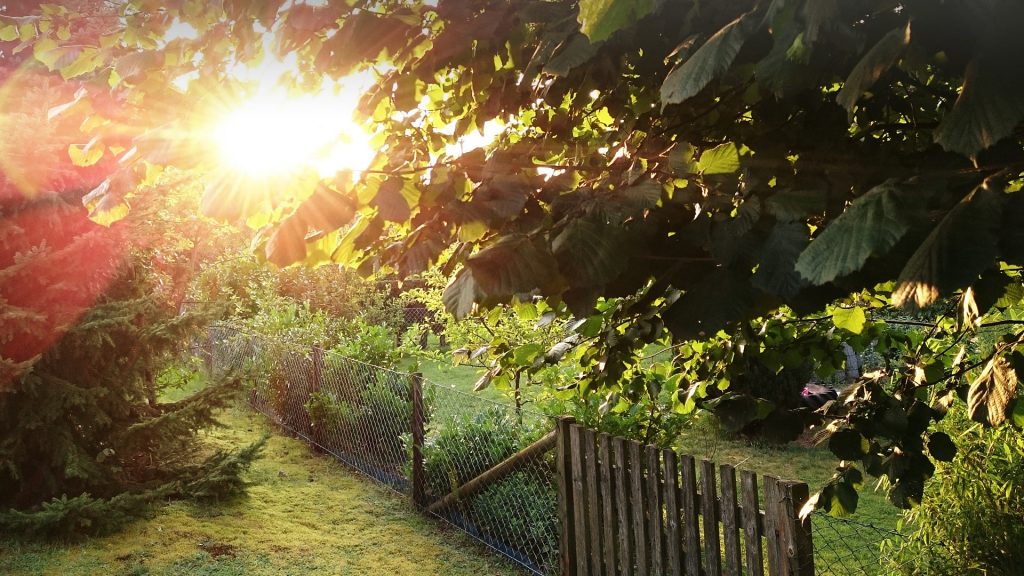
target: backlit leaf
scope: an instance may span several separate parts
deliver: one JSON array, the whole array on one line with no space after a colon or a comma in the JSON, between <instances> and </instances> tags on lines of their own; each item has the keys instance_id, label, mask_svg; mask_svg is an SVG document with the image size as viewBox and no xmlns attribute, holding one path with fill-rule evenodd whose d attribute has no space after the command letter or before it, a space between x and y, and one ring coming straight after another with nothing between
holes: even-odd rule
<instances>
[{"instance_id":1,"label":"backlit leaf","mask_svg":"<svg viewBox=\"0 0 1024 576\"><path fill-rule=\"evenodd\" d=\"M631 26L652 11L655 6L655 0L580 0L578 19L582 31L593 43L605 40L621 29Z\"/></svg>"},{"instance_id":2,"label":"backlit leaf","mask_svg":"<svg viewBox=\"0 0 1024 576\"><path fill-rule=\"evenodd\" d=\"M866 321L866 317L862 308L856 306L849 308L836 307L832 314L832 322L837 327L846 330L855 334L860 334L863 330Z\"/></svg>"},{"instance_id":3,"label":"backlit leaf","mask_svg":"<svg viewBox=\"0 0 1024 576\"><path fill-rule=\"evenodd\" d=\"M967 401L968 413L971 419L992 426L998 426L1006 420L1008 409L1018 387L1018 376L1004 355L999 354L991 360L971 385L968 391Z\"/></svg>"},{"instance_id":4,"label":"backlit leaf","mask_svg":"<svg viewBox=\"0 0 1024 576\"><path fill-rule=\"evenodd\" d=\"M739 170L740 164L738 150L734 142L728 142L704 151L700 156L696 166L703 175L726 174L734 173Z\"/></svg>"}]
</instances>

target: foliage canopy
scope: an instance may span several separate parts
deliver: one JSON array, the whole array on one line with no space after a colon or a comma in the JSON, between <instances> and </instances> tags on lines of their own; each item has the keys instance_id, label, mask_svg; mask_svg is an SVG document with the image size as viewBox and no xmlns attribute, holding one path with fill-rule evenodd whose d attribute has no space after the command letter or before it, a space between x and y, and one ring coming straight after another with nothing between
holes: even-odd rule
<instances>
[{"instance_id":1,"label":"foliage canopy","mask_svg":"<svg viewBox=\"0 0 1024 576\"><path fill-rule=\"evenodd\" d=\"M258 194L214 180L203 196L204 209L213 216L262 222L258 243L272 263L343 261L369 273L382 264L409 276L437 265L456 274L445 292L445 305L458 318L526 294L539 294L560 314L575 316L581 392L606 394L612 408L653 392L635 361L644 345L669 338L679 353L671 386L683 411L699 403L741 423L761 419L765 428L789 437L813 419L764 382L811 359L828 371L841 362L839 342L896 350L885 374L861 380L834 414L832 450L846 462L817 504L852 509L861 473L851 462L891 480L893 501L902 507L918 501L934 460L949 458L948 437L926 433L959 393L973 418L995 425L1024 414L1015 399L1024 333L1011 333L991 349L967 345L975 329L1019 305L1024 292L1018 266L1024 262L1021 123L1024 113L1023 7L1016 1L767 0L705 3L615 0L439 0L434 6L408 0L359 0L311 4L134 0L122 3L79 2L0 18L0 40L84 89L53 114L84 113L92 147L71 154L84 165L96 154L118 158L108 178L85 198L97 218L123 207L156 165L213 169L197 132L205 104L217 94L245 92L232 67L261 60L265 50L296 58L284 81L301 90L363 72L377 79L357 108L379 151L368 170ZM925 307L940 303L925 336L890 332L876 314L850 312L851 308ZM492 144L466 152L456 144L490 124L502 128ZM558 360L562 353L539 350L523 364ZM166 41L168 30L186 23L196 34ZM173 84L187 74L187 90Z\"/></svg>"}]
</instances>

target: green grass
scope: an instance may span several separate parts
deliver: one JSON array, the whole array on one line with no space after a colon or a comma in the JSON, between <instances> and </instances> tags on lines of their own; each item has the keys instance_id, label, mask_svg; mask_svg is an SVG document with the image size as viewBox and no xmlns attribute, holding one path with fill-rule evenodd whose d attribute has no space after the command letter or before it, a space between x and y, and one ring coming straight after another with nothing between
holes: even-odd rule
<instances>
[{"instance_id":1,"label":"green grass","mask_svg":"<svg viewBox=\"0 0 1024 576\"><path fill-rule=\"evenodd\" d=\"M9 576L47 575L76 576L108 575L121 576L345 575L380 574L408 575L441 574L456 576L520 574L511 564L487 552L475 541L416 512L407 499L345 469L332 459L313 454L299 441L274 435L270 438L264 456L255 463L247 478L253 483L246 498L208 508L177 501L160 508L151 519L137 521L118 534L71 544L0 541L0 573ZM221 447L241 446L257 440L266 430L262 419L245 411L229 411L223 419L227 427L204 434L210 444Z\"/></svg>"}]
</instances>

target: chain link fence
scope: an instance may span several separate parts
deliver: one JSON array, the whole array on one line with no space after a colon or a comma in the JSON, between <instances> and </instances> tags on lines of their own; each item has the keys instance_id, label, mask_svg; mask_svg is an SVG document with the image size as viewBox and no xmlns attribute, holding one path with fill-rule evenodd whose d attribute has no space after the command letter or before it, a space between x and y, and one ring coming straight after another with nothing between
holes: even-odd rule
<instances>
[{"instance_id":1,"label":"chain link fence","mask_svg":"<svg viewBox=\"0 0 1024 576\"><path fill-rule=\"evenodd\" d=\"M906 541L906 537L898 531L874 525L849 518L840 518L822 514L814 514L811 521L815 561L815 574L823 576L880 576L891 574L898 566L891 565L889 556L886 552L898 547Z\"/></svg>"},{"instance_id":2,"label":"chain link fence","mask_svg":"<svg viewBox=\"0 0 1024 576\"><path fill-rule=\"evenodd\" d=\"M422 456L422 503L428 512L460 529L537 575L557 574L559 531L557 515L557 487L553 453L547 449L527 459L515 456L552 431L555 421L545 415L461 392L452 387L429 381L418 384L414 375L361 362L313 347L309 349L224 326L212 327L208 340L192 349L203 358L208 372L214 376L240 370L250 384L247 400L252 408L268 417L283 430L403 495L415 496L414 431L417 425L413 387L420 386L423 442L417 446Z\"/></svg>"},{"instance_id":3,"label":"chain link fence","mask_svg":"<svg viewBox=\"0 0 1024 576\"><path fill-rule=\"evenodd\" d=\"M555 427L554 418L507 403L496 402L427 379L421 383L423 438L421 445L423 506L427 512L464 531L535 575L558 574L559 538L557 479L553 451L546 449L530 458L516 459L516 455L539 442ZM211 328L207 341L192 344L192 353L203 358L207 371L216 378L230 371L241 371L249 384L247 402L285 431L391 489L414 498L414 375L372 365L316 348L303 347L221 325ZM883 549L893 550L905 540L899 532L850 519L814 514L812 521L816 574L831 576L877 576L891 572ZM501 475L488 474L502 467Z\"/></svg>"}]
</instances>

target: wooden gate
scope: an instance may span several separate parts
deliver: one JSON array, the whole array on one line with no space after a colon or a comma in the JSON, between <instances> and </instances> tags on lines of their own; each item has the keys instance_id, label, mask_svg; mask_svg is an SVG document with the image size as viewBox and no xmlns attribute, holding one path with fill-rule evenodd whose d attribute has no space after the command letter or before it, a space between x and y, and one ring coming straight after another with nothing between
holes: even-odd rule
<instances>
[{"instance_id":1,"label":"wooden gate","mask_svg":"<svg viewBox=\"0 0 1024 576\"><path fill-rule=\"evenodd\" d=\"M557 427L557 465L559 477L559 515L562 528L561 551L561 573L566 576L741 576L810 576L814 574L810 521L801 521L797 514L809 495L807 485L763 476L764 504L760 503L757 474L741 470L738 491L734 467L701 461L699 483L695 458L601 433L576 425L571 418L562 418Z\"/></svg>"}]
</instances>

